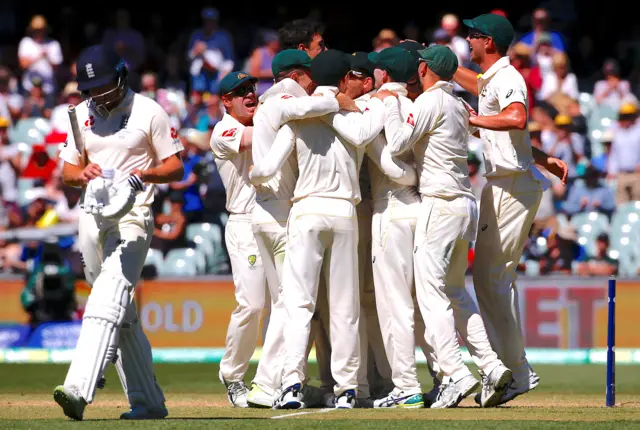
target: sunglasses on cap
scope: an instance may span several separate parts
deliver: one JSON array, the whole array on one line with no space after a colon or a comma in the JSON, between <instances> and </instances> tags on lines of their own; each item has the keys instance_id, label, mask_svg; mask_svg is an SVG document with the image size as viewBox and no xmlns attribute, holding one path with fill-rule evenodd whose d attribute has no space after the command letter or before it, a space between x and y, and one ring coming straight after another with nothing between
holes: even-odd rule
<instances>
[{"instance_id":1,"label":"sunglasses on cap","mask_svg":"<svg viewBox=\"0 0 640 430\"><path fill-rule=\"evenodd\" d=\"M481 33L477 31L471 30L470 32L469 30L468 37L471 39L485 38L489 38L490 36Z\"/></svg>"},{"instance_id":2,"label":"sunglasses on cap","mask_svg":"<svg viewBox=\"0 0 640 430\"><path fill-rule=\"evenodd\" d=\"M233 97L244 97L251 93L255 93L256 91L256 86L254 85L246 85L235 89L232 91L226 94L227 95Z\"/></svg>"}]
</instances>

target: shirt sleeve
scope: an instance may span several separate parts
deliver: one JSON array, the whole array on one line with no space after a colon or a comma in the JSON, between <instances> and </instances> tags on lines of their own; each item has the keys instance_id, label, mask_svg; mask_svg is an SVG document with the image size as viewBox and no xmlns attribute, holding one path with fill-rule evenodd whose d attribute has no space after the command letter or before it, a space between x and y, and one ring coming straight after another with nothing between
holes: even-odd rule
<instances>
[{"instance_id":1,"label":"shirt sleeve","mask_svg":"<svg viewBox=\"0 0 640 430\"><path fill-rule=\"evenodd\" d=\"M619 173L618 156L619 149L618 148L618 144L614 138L614 140L611 145L611 150L607 162L607 173L615 175Z\"/></svg>"},{"instance_id":2,"label":"shirt sleeve","mask_svg":"<svg viewBox=\"0 0 640 430\"><path fill-rule=\"evenodd\" d=\"M509 78L508 82L500 81L500 84L496 90L496 94L499 104L501 110L503 110L511 104L514 103L521 103L527 108L527 89L523 82L518 82Z\"/></svg>"},{"instance_id":3,"label":"shirt sleeve","mask_svg":"<svg viewBox=\"0 0 640 430\"><path fill-rule=\"evenodd\" d=\"M179 139L177 130L171 126L168 115L157 105L157 111L153 116L151 120L151 145L159 160L164 160L175 154L180 152L184 149Z\"/></svg>"},{"instance_id":4,"label":"shirt sleeve","mask_svg":"<svg viewBox=\"0 0 640 430\"><path fill-rule=\"evenodd\" d=\"M422 97L413 104L412 111L403 122L398 100L392 97L387 97L384 101L386 109L386 118L384 127L389 151L392 156L397 156L408 150L424 135L432 131L436 126L440 116L440 105L439 100L434 100L434 97Z\"/></svg>"},{"instance_id":5,"label":"shirt sleeve","mask_svg":"<svg viewBox=\"0 0 640 430\"><path fill-rule=\"evenodd\" d=\"M53 41L51 44L50 48L48 51L49 59L52 64L56 66L61 64L63 60L63 56L62 52L61 47L58 41Z\"/></svg>"},{"instance_id":6,"label":"shirt sleeve","mask_svg":"<svg viewBox=\"0 0 640 430\"><path fill-rule=\"evenodd\" d=\"M252 184L257 185L263 184L275 176L294 149L296 140L294 127L296 125L285 124L280 129L273 144L264 158L255 163L253 168L250 173L249 177Z\"/></svg>"},{"instance_id":7,"label":"shirt sleeve","mask_svg":"<svg viewBox=\"0 0 640 430\"><path fill-rule=\"evenodd\" d=\"M331 93L323 96L316 96L296 97L286 94L282 94L276 102L277 109L269 109L269 113L274 114L270 121L274 129L278 130L284 124L290 121L321 116L338 111L339 107L335 94Z\"/></svg>"},{"instance_id":8,"label":"shirt sleeve","mask_svg":"<svg viewBox=\"0 0 640 430\"><path fill-rule=\"evenodd\" d=\"M366 152L369 157L383 173L393 181L399 184L409 186L417 184L417 174L415 168L397 158L391 156L386 146L386 140L383 134L379 134L367 147Z\"/></svg>"},{"instance_id":9,"label":"shirt sleeve","mask_svg":"<svg viewBox=\"0 0 640 430\"><path fill-rule=\"evenodd\" d=\"M375 98L368 101L367 105L364 112L340 112L323 117L323 120L329 124L341 137L351 144L358 147L364 146L368 144L377 136L381 133L384 123L385 111L384 104L379 99Z\"/></svg>"},{"instance_id":10,"label":"shirt sleeve","mask_svg":"<svg viewBox=\"0 0 640 430\"><path fill-rule=\"evenodd\" d=\"M220 121L215 127L211 137L210 145L216 158L223 160L231 160L239 153L243 134L243 127L237 125L226 127L225 126L224 122Z\"/></svg>"}]
</instances>

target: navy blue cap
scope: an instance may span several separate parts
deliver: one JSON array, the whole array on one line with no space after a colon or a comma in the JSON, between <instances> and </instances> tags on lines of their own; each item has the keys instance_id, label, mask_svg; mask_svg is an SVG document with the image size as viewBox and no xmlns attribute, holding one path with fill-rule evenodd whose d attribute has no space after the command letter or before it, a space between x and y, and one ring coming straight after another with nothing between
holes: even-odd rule
<instances>
[{"instance_id":1,"label":"navy blue cap","mask_svg":"<svg viewBox=\"0 0 640 430\"><path fill-rule=\"evenodd\" d=\"M220 82L219 85L219 95L224 95L232 91L240 86L246 82L256 83L258 79L246 73L238 71L228 73Z\"/></svg>"},{"instance_id":2,"label":"navy blue cap","mask_svg":"<svg viewBox=\"0 0 640 430\"><path fill-rule=\"evenodd\" d=\"M102 45L93 45L82 51L79 56L76 65L78 87L78 91L86 91L106 84L111 82L115 82L118 77L119 73L125 66L124 62L116 53L109 50Z\"/></svg>"}]
</instances>

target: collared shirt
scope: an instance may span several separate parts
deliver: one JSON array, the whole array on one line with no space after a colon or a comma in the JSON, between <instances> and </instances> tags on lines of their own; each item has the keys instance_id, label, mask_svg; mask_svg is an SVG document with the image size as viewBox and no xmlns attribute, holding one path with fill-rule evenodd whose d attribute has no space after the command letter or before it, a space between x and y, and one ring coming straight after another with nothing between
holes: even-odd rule
<instances>
[{"instance_id":1,"label":"collared shirt","mask_svg":"<svg viewBox=\"0 0 640 430\"><path fill-rule=\"evenodd\" d=\"M613 125L614 138L612 142L611 151L608 162L608 173L614 174L618 174L622 172L632 172L640 167L640 122L636 122L633 126L625 129L616 124Z\"/></svg>"},{"instance_id":2,"label":"collared shirt","mask_svg":"<svg viewBox=\"0 0 640 430\"><path fill-rule=\"evenodd\" d=\"M129 90L122 103L104 118L83 102L76 106L76 113L84 145L84 151L88 160L103 167L116 169L115 183L125 178L135 169L144 170L161 165L162 160L182 151L183 147L178 136L177 130L170 125L169 117L159 104L147 97ZM60 158L66 162L78 166L82 164L83 155L78 152L73 134L70 130L66 141L60 153ZM137 195L135 205L151 205L154 197L154 184L149 184L144 191Z\"/></svg>"},{"instance_id":3,"label":"collared shirt","mask_svg":"<svg viewBox=\"0 0 640 430\"><path fill-rule=\"evenodd\" d=\"M533 158L528 130L495 131L481 128L480 133L483 143L483 152L487 177L508 175L514 173L527 171L533 164ZM511 65L508 57L503 57L495 63L478 79L479 107L479 116L489 116L498 114L512 103L522 103L526 108L528 104L528 96L526 84L521 74Z\"/></svg>"},{"instance_id":4,"label":"collared shirt","mask_svg":"<svg viewBox=\"0 0 640 430\"><path fill-rule=\"evenodd\" d=\"M265 157L276 138L278 131L282 125L290 121L321 116L329 113L338 111L339 107L333 91L323 97L310 97L298 83L288 78L279 82L270 88L261 96L259 105L253 119L254 127L252 147L252 155L254 160L260 160ZM297 162L294 156L290 156L283 164L279 173L271 180L264 184L256 186L256 201L281 200L288 200L292 198L298 174Z\"/></svg>"},{"instance_id":5,"label":"collared shirt","mask_svg":"<svg viewBox=\"0 0 640 430\"><path fill-rule=\"evenodd\" d=\"M242 137L246 127L226 112L221 121L216 124L211 135L210 145L215 158L215 162L226 191L226 210L233 214L250 214L255 204L255 190L249 179L249 168L253 164L251 151L240 151Z\"/></svg>"},{"instance_id":6,"label":"collared shirt","mask_svg":"<svg viewBox=\"0 0 640 430\"><path fill-rule=\"evenodd\" d=\"M420 180L420 193L424 196L446 198L465 196L475 200L470 181L468 165L469 113L464 101L453 94L453 84L449 82L439 81L417 98L406 120L401 119L397 101L391 97L384 99L387 110L385 130L391 154L395 156L413 148Z\"/></svg>"}]
</instances>

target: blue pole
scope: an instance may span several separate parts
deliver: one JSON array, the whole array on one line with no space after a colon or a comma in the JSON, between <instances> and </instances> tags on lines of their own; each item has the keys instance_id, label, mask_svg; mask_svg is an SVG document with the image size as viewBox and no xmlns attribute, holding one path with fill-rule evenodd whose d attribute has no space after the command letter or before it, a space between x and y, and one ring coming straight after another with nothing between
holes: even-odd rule
<instances>
[{"instance_id":1,"label":"blue pole","mask_svg":"<svg viewBox=\"0 0 640 430\"><path fill-rule=\"evenodd\" d=\"M607 348L607 357L606 406L611 407L615 406L615 310L616 282L615 277L611 276L608 282L608 325Z\"/></svg>"}]
</instances>

